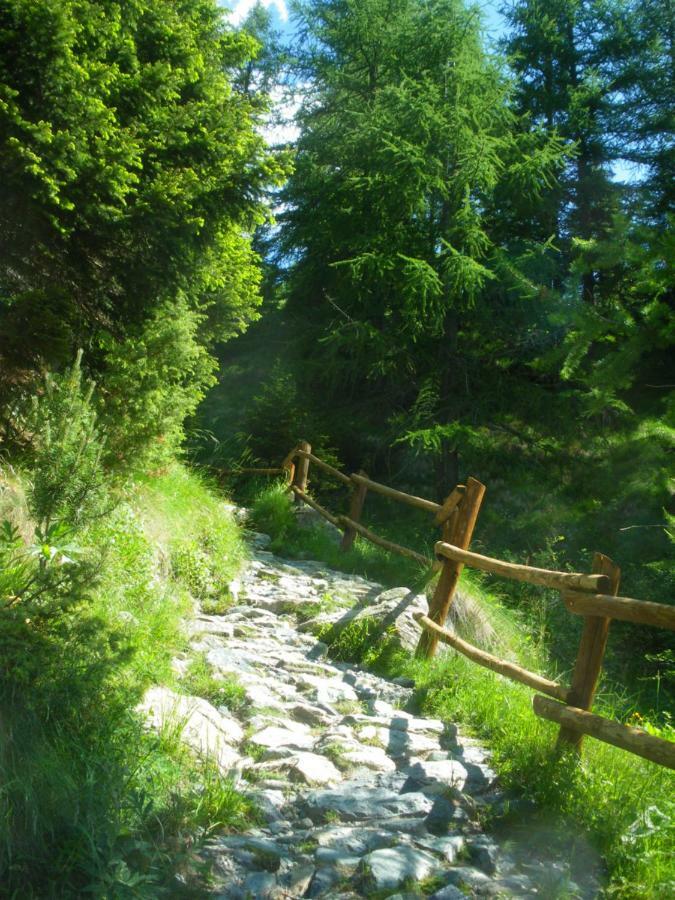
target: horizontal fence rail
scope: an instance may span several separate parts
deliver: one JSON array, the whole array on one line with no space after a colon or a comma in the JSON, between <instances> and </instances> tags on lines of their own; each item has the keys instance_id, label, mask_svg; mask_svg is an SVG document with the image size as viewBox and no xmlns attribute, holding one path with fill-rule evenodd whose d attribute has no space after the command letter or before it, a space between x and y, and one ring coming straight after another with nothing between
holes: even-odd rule
<instances>
[{"instance_id":1,"label":"horizontal fence rail","mask_svg":"<svg viewBox=\"0 0 675 900\"><path fill-rule=\"evenodd\" d=\"M364 476L355 474L351 476L351 480L358 484L362 484L370 490L384 496L407 504L414 507L437 514L442 508L440 504L389 487L380 483L374 481Z\"/></svg>"},{"instance_id":2,"label":"horizontal fence rail","mask_svg":"<svg viewBox=\"0 0 675 900\"><path fill-rule=\"evenodd\" d=\"M297 455L314 463L337 479L350 486L353 480L347 475L319 458L310 452L298 450Z\"/></svg>"},{"instance_id":3,"label":"horizontal fence rail","mask_svg":"<svg viewBox=\"0 0 675 900\"><path fill-rule=\"evenodd\" d=\"M675 769L675 743L660 738L642 730L607 719L585 710L564 705L544 697L536 695L533 699L533 710L537 716L557 723L573 731L591 736L597 739L669 768Z\"/></svg>"},{"instance_id":4,"label":"horizontal fence rail","mask_svg":"<svg viewBox=\"0 0 675 900\"><path fill-rule=\"evenodd\" d=\"M425 567L429 567L431 561L426 557L413 550L383 538L373 532L361 524L353 520L346 516L338 516L338 522L346 527L354 530L372 543L394 553L413 559Z\"/></svg>"},{"instance_id":5,"label":"horizontal fence rail","mask_svg":"<svg viewBox=\"0 0 675 900\"><path fill-rule=\"evenodd\" d=\"M526 685L560 700L566 701L569 693L568 689L555 682L529 671L518 665L494 656L465 641L446 629L438 625L422 613L413 613L413 618L425 629L438 635L440 641L449 645L471 660L505 677Z\"/></svg>"},{"instance_id":6,"label":"horizontal fence rail","mask_svg":"<svg viewBox=\"0 0 675 900\"><path fill-rule=\"evenodd\" d=\"M443 542L436 542L435 550L436 556L461 562L468 566L513 580L556 589L575 588L585 591L596 591L609 589L609 578L604 575L590 575L549 570L502 561L462 549Z\"/></svg>"},{"instance_id":7,"label":"horizontal fence rail","mask_svg":"<svg viewBox=\"0 0 675 900\"><path fill-rule=\"evenodd\" d=\"M280 467L234 469L229 474L285 475L295 500L306 504L343 533L341 550L348 551L357 535L384 549L413 560L428 569L432 561L419 552L379 536L360 521L368 491L432 514L435 525L441 529L442 540L435 542L434 553L440 573L427 615L413 614L422 631L417 650L419 656L433 657L439 642L450 646L468 659L504 677L536 690L532 709L537 716L559 724L558 744L580 751L584 734L656 763L675 769L675 743L592 713L592 708L612 619L675 630L675 606L618 596L621 568L604 554L595 553L591 573L557 571L509 562L468 550L486 487L474 478L467 479L466 485L456 485L442 504L372 481L365 472L346 474L313 454L309 443L303 441L287 455ZM448 617L461 571L465 565L503 578L559 591L564 605L569 613L582 616L584 622L570 688L472 645L444 627ZM307 492L310 463L350 489L348 514L332 514Z\"/></svg>"},{"instance_id":8,"label":"horizontal fence rail","mask_svg":"<svg viewBox=\"0 0 675 900\"><path fill-rule=\"evenodd\" d=\"M675 607L659 603L603 594L588 594L575 591L562 591L561 596L567 608L571 613L587 616L599 616L672 630L675 630Z\"/></svg>"}]
</instances>

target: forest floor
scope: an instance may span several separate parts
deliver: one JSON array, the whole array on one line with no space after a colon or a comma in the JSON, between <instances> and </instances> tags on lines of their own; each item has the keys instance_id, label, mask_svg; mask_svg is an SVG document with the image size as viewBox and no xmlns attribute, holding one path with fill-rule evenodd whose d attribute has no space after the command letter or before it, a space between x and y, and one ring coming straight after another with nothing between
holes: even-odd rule
<instances>
[{"instance_id":1,"label":"forest floor","mask_svg":"<svg viewBox=\"0 0 675 900\"><path fill-rule=\"evenodd\" d=\"M449 722L415 716L413 683L407 679L384 679L358 666L329 660L328 647L305 627L313 614L376 599L385 588L361 577L335 572L318 562L284 559L268 551L269 538L252 534L251 559L234 587L237 603L218 615L200 613L192 623L191 652L173 662L178 671L188 674L196 659L207 666L210 680L237 683L245 693L236 716L223 706L217 710L198 697L186 710L192 737L220 755L222 765L237 773L238 787L252 797L260 812L256 826L241 834L213 836L202 853L211 864L209 891L222 898L408 898L430 896L438 900L482 896L595 897L599 891L603 866L594 852L580 853L577 834L575 858L568 858L551 839L554 821L543 827L533 808L501 787L484 748ZM171 697L150 693L149 705L157 712ZM498 825L505 809L510 809L508 830ZM512 815L521 803L521 815Z\"/></svg>"}]
</instances>

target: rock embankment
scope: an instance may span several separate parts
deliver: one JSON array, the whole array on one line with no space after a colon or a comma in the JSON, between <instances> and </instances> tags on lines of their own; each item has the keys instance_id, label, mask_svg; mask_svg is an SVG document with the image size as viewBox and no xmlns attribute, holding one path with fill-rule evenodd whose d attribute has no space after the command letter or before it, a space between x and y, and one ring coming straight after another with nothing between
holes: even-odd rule
<instances>
[{"instance_id":1,"label":"rock embankment","mask_svg":"<svg viewBox=\"0 0 675 900\"><path fill-rule=\"evenodd\" d=\"M593 884L582 888L570 881L563 862L532 853L525 842L507 845L485 833L482 824L505 801L484 749L452 725L409 712L413 690L405 680L387 680L348 664L329 661L326 646L302 623L349 620L365 603L403 625L397 629L404 645L412 638L405 617L424 600L403 590L391 592L363 579L332 572L316 562L282 560L266 550L265 536L252 536L253 557L237 588L237 604L219 616L200 615L192 624L192 649L205 655L215 677L235 677L246 693L247 711L237 722L227 710L157 689L146 697L147 713L157 724L176 702L185 740L200 752L209 754L252 795L261 812L261 823L247 833L212 838L205 851L213 865L213 896L235 900L250 898L409 898L427 896L440 900L463 900L468 896L595 896Z\"/></svg>"}]
</instances>

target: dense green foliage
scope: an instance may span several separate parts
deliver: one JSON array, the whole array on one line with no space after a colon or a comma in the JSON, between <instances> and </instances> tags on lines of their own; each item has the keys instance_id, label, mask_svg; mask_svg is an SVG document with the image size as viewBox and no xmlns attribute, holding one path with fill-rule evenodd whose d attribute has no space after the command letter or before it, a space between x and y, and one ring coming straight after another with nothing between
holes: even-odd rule
<instances>
[{"instance_id":1,"label":"dense green foliage","mask_svg":"<svg viewBox=\"0 0 675 900\"><path fill-rule=\"evenodd\" d=\"M0 642L0 876L6 896L157 896L178 890L173 876L181 872L189 885L196 872L190 849L210 828L239 826L253 820L250 805L216 772L187 753L170 727L157 736L149 733L133 710L150 684L176 682L170 660L188 645L182 622L196 599L227 595L227 584L244 555L238 532L216 498L198 478L175 466L161 477L119 485L99 465L104 436L98 430L90 389L83 385L77 365L63 376L52 377L32 408L33 445L19 472L4 464L0 472ZM228 706L237 699L236 687L219 698ZM188 684L200 694L204 686Z\"/></svg>"},{"instance_id":2,"label":"dense green foliage","mask_svg":"<svg viewBox=\"0 0 675 900\"><path fill-rule=\"evenodd\" d=\"M276 464L301 437L326 457L434 499L445 497L454 484L473 474L489 487L474 542L492 555L584 570L596 548L622 565L624 594L669 602L673 586L668 517L672 502L673 395L669 350L673 340L672 215L668 168L672 163L672 9L657 2L646 9L627 0L560 0L553 3L523 0L509 4L501 57L485 51L477 12L457 2L319 0L300 6L299 70L307 80L294 172L283 192L282 228L268 235L267 309L259 325L222 351L222 386L205 402L202 421L223 442L222 453ZM645 655L634 655L635 629L617 624L613 629L611 670L653 704L654 657L673 652L671 635L654 630L640 637ZM578 626L549 603L542 624L554 654L567 664ZM402 518L399 526L369 498L368 507L389 531L417 530L417 548L429 552L430 533ZM314 488L344 509L346 501L317 478ZM510 594L515 608L532 601L520 587Z\"/></svg>"},{"instance_id":3,"label":"dense green foliage","mask_svg":"<svg viewBox=\"0 0 675 900\"><path fill-rule=\"evenodd\" d=\"M250 823L252 810L232 788L181 750L175 734L148 735L132 710L149 683L172 683L171 657L185 646L180 622L196 600L215 614L232 602L223 589L242 557L238 533L207 486L174 463L188 430L208 461L258 460L276 464L303 437L327 460L439 500L470 473L489 486L473 546L504 558L584 571L595 548L617 559L627 595L668 602L673 587L672 516L673 381L668 352L673 342L673 8L667 0L511 0L499 48L487 48L478 9L459 0L302 0L296 5L297 47L285 49L259 6L240 30L228 25L216 0L0 0L0 763L0 890L16 896L157 896L177 889L176 869L190 888L192 842L212 829ZM605 749L592 749L587 768L548 760L549 727L533 720L524 694L454 662L426 668L404 661L387 640L365 661L417 677L423 710L466 721L493 744L504 779L591 831L611 867L616 896L664 896L672 875L664 856L672 831L665 776ZM613 622L599 706L625 719L636 706L651 727L668 736L674 672L672 638L665 633ZM580 627L551 593L477 583L468 592L494 633L514 637L513 654L562 675L571 667ZM325 534L300 530L281 487L256 498L253 517L290 553L317 555L336 567L423 588L431 576L360 543L342 557ZM301 97L294 170L262 137L272 94L287 88ZM369 495L365 519L383 533L428 555L436 533L420 514L393 515L387 501ZM216 681L198 658L182 686L235 709L244 701L237 683ZM331 640L341 658L362 658L371 634L369 623ZM311 487L335 511L346 509L343 489L317 478Z\"/></svg>"},{"instance_id":4,"label":"dense green foliage","mask_svg":"<svg viewBox=\"0 0 675 900\"><path fill-rule=\"evenodd\" d=\"M21 395L37 370L69 364L79 346L85 349L85 366L99 384L99 404L110 426L110 454L128 464L133 451L168 458L180 443L183 424L214 377L208 347L241 331L254 316L258 298L259 270L249 235L264 218L263 191L280 176L280 166L269 153L257 128L267 107L264 94L239 86L239 74L255 55L257 44L248 34L228 29L214 0L126 0L116 3L4 0L0 5L0 144L3 161L3 190L0 202L0 352L3 402ZM16 438L11 416L4 415L5 431Z\"/></svg>"}]
</instances>

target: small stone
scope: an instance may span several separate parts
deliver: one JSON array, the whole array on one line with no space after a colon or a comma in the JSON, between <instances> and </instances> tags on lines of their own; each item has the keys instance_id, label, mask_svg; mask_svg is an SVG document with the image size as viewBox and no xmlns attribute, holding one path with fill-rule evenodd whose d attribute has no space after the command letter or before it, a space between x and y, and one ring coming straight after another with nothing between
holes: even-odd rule
<instances>
[{"instance_id":1,"label":"small stone","mask_svg":"<svg viewBox=\"0 0 675 900\"><path fill-rule=\"evenodd\" d=\"M350 745L341 755L341 759L353 766L363 766L374 771L387 772L396 770L396 766L393 760L388 756L383 748L377 746L365 745Z\"/></svg>"},{"instance_id":2,"label":"small stone","mask_svg":"<svg viewBox=\"0 0 675 900\"><path fill-rule=\"evenodd\" d=\"M299 864L292 867L283 877L283 886L292 897L304 897L315 873L315 867L310 864Z\"/></svg>"},{"instance_id":3,"label":"small stone","mask_svg":"<svg viewBox=\"0 0 675 900\"><path fill-rule=\"evenodd\" d=\"M385 848L373 851L363 858L363 867L377 890L395 889L408 880L418 882L429 876L438 866L434 857L429 853L406 846L399 846L391 848Z\"/></svg>"},{"instance_id":4,"label":"small stone","mask_svg":"<svg viewBox=\"0 0 675 900\"><path fill-rule=\"evenodd\" d=\"M322 847L318 847L315 853L315 858L318 863L330 864L340 869L343 874L350 874L354 872L361 862L361 857L354 855L348 855L337 849Z\"/></svg>"},{"instance_id":5,"label":"small stone","mask_svg":"<svg viewBox=\"0 0 675 900\"><path fill-rule=\"evenodd\" d=\"M173 725L180 729L180 736L182 741L202 756L214 760L222 773L228 773L241 757L231 744L240 742L243 738L243 732L238 722L231 718L220 714L214 706L202 698L180 695L164 687L153 687L147 691L142 702L137 709L144 715L150 727L160 729L168 725Z\"/></svg>"},{"instance_id":6,"label":"small stone","mask_svg":"<svg viewBox=\"0 0 675 900\"><path fill-rule=\"evenodd\" d=\"M430 813L434 805L430 799L423 794L414 792L402 794L376 787L345 782L339 790L311 791L304 799L304 804L310 817L320 821L327 813L339 815L344 821L357 821L367 819L383 819L401 815L406 816L425 815Z\"/></svg>"},{"instance_id":7,"label":"small stone","mask_svg":"<svg viewBox=\"0 0 675 900\"><path fill-rule=\"evenodd\" d=\"M454 864L465 848L465 838L461 835L454 835L452 836L428 837L423 837L416 840L416 843L421 847L439 854L444 858L447 863Z\"/></svg>"},{"instance_id":8,"label":"small stone","mask_svg":"<svg viewBox=\"0 0 675 900\"><path fill-rule=\"evenodd\" d=\"M336 893L330 894L328 893L343 879L341 874L334 868L330 866L325 866L316 870L306 894L310 898L320 898L335 897Z\"/></svg>"},{"instance_id":9,"label":"small stone","mask_svg":"<svg viewBox=\"0 0 675 900\"><path fill-rule=\"evenodd\" d=\"M454 885L447 885L432 894L429 900L467 900L467 894Z\"/></svg>"},{"instance_id":10,"label":"small stone","mask_svg":"<svg viewBox=\"0 0 675 900\"><path fill-rule=\"evenodd\" d=\"M482 893L496 893L498 889L494 882L483 872L478 869L468 866L450 869L447 874L448 879L450 883L460 888L464 887Z\"/></svg>"},{"instance_id":11,"label":"small stone","mask_svg":"<svg viewBox=\"0 0 675 900\"><path fill-rule=\"evenodd\" d=\"M416 756L434 751L439 749L438 740L418 733L385 728L378 728L377 733L377 739L391 757Z\"/></svg>"},{"instance_id":12,"label":"small stone","mask_svg":"<svg viewBox=\"0 0 675 900\"><path fill-rule=\"evenodd\" d=\"M496 843L483 834L472 841L468 846L469 851L472 861L483 870L491 875L496 871L499 849Z\"/></svg>"},{"instance_id":13,"label":"small stone","mask_svg":"<svg viewBox=\"0 0 675 900\"><path fill-rule=\"evenodd\" d=\"M296 703L286 711L298 721L310 725L326 725L331 723L334 717L330 715L322 708L308 704Z\"/></svg>"}]
</instances>

